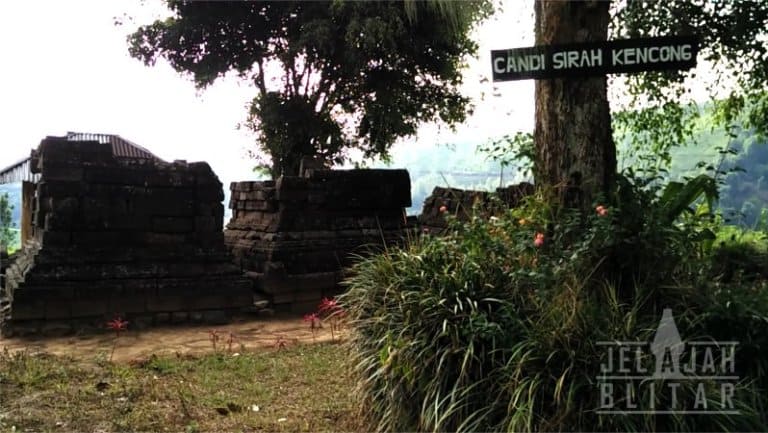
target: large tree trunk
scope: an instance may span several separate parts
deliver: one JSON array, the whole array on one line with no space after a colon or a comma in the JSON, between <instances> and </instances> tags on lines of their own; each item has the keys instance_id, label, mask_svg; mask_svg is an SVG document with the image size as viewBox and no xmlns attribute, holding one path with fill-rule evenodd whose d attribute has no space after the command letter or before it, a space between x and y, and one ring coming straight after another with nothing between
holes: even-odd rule
<instances>
[{"instance_id":1,"label":"large tree trunk","mask_svg":"<svg viewBox=\"0 0 768 433\"><path fill-rule=\"evenodd\" d=\"M586 210L601 192L608 192L616 171L616 151L612 136L606 77L598 77L537 80L535 86L535 118L534 143L536 150L534 177L538 187L552 188L561 204ZM609 19L609 1L549 1L535 0L536 25L535 31L536 45L565 44L607 40Z\"/></svg>"}]
</instances>

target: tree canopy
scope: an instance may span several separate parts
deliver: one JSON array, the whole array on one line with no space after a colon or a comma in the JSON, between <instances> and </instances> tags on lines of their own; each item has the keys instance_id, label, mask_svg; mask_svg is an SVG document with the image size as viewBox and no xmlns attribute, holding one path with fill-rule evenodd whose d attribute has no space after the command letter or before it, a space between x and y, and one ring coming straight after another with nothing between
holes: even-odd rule
<instances>
[{"instance_id":1,"label":"tree canopy","mask_svg":"<svg viewBox=\"0 0 768 433\"><path fill-rule=\"evenodd\" d=\"M699 67L689 71L648 72L611 78L610 83L625 82L625 87L608 86L604 77L568 78L536 81L536 126L534 132L536 155L534 169L537 185L557 190L561 203L568 192L583 209L589 209L591 202L601 195L610 197L614 183L616 152L610 128L617 126L618 138L631 138L635 154L638 150L652 154L654 164L670 163L670 147L686 144L691 138L696 119L700 114L701 93L692 91L694 86L706 91L715 107L717 124L731 131L737 125L763 133L768 131L768 95L765 91L768 80L768 3L749 0L683 0L668 2L635 0L608 2L577 1L559 2L536 0L536 41L538 45L564 44L615 39L694 34L700 38ZM614 108L612 115L606 115L608 104L607 92L610 87L621 92L622 100L629 96L629 102Z\"/></svg>"},{"instance_id":2,"label":"tree canopy","mask_svg":"<svg viewBox=\"0 0 768 433\"><path fill-rule=\"evenodd\" d=\"M768 3L752 0L681 0L669 2L631 0L626 2L614 2L610 32L612 38L630 38L675 35L698 35L701 39L698 68L690 71L651 72L628 76L626 82L631 100L626 110L614 118L622 129L636 133L631 136L636 147L649 150L669 161L668 147L684 144L692 133L695 120L703 112L694 105L705 101L694 101L691 89L692 84L701 85L708 94L715 113L714 119L718 127L752 129L761 134L768 132L768 69Z\"/></svg>"},{"instance_id":3,"label":"tree canopy","mask_svg":"<svg viewBox=\"0 0 768 433\"><path fill-rule=\"evenodd\" d=\"M459 2L460 14L448 14L423 2L283 1L215 2L166 0L173 16L141 27L129 37L130 54L150 66L163 57L177 71L190 74L199 88L204 88L231 71L254 83L257 93L251 104L247 125L258 134L260 149L270 156L271 161L261 160L261 166L269 168L273 176L297 173L301 156L319 156L327 161L338 163L348 159L348 149L360 149L365 157L387 157L389 148L398 138L415 134L419 123L438 120L451 124L464 121L471 102L459 93L465 56L475 53L477 49L469 34L473 26L491 13L490 1Z\"/></svg>"}]
</instances>

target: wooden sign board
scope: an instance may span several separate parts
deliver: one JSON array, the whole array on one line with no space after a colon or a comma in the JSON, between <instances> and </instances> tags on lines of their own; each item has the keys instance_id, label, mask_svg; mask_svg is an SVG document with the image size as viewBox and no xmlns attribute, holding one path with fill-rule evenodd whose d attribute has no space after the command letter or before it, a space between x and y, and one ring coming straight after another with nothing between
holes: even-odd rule
<instances>
[{"instance_id":1,"label":"wooden sign board","mask_svg":"<svg viewBox=\"0 0 768 433\"><path fill-rule=\"evenodd\" d=\"M668 37L616 40L564 45L540 46L502 50L493 50L491 54L493 77L493 81L505 81L531 79L565 78L648 71L688 69L695 66L699 47L699 38L695 36L674 36Z\"/></svg>"}]
</instances>

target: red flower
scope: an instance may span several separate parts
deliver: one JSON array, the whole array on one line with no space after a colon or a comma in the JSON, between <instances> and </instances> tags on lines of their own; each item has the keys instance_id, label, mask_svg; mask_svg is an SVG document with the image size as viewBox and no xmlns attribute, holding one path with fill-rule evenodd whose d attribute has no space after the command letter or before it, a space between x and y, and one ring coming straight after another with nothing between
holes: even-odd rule
<instances>
[{"instance_id":1,"label":"red flower","mask_svg":"<svg viewBox=\"0 0 768 433\"><path fill-rule=\"evenodd\" d=\"M544 243L544 234L539 232L535 234L534 243L535 246L537 247L541 247Z\"/></svg>"},{"instance_id":2,"label":"red flower","mask_svg":"<svg viewBox=\"0 0 768 433\"><path fill-rule=\"evenodd\" d=\"M107 327L115 331L115 336L114 341L110 355L109 360L111 363L120 335L120 331L126 330L129 322L122 320L121 316L117 316L112 320L107 322Z\"/></svg>"},{"instance_id":3,"label":"red flower","mask_svg":"<svg viewBox=\"0 0 768 433\"><path fill-rule=\"evenodd\" d=\"M317 313L315 313L305 314L303 320L306 322L310 322L310 325L311 329L315 329L315 328L319 327L320 319L320 318Z\"/></svg>"},{"instance_id":4,"label":"red flower","mask_svg":"<svg viewBox=\"0 0 768 433\"><path fill-rule=\"evenodd\" d=\"M446 206L444 205L443 205L439 207L439 211L440 213L444 213L448 210Z\"/></svg>"},{"instance_id":5,"label":"red flower","mask_svg":"<svg viewBox=\"0 0 768 433\"><path fill-rule=\"evenodd\" d=\"M598 215L602 217L607 215L608 214L608 210L605 206L601 205L598 205L595 209Z\"/></svg>"},{"instance_id":6,"label":"red flower","mask_svg":"<svg viewBox=\"0 0 768 433\"><path fill-rule=\"evenodd\" d=\"M318 308L319 308L319 312L330 312L339 309L338 303L336 299L332 298L323 298Z\"/></svg>"},{"instance_id":7,"label":"red flower","mask_svg":"<svg viewBox=\"0 0 768 433\"><path fill-rule=\"evenodd\" d=\"M126 330L129 322L127 321L122 320L121 316L117 316L116 318L112 320L107 322L107 326L108 328L113 330L117 333L122 332L120 331Z\"/></svg>"}]
</instances>

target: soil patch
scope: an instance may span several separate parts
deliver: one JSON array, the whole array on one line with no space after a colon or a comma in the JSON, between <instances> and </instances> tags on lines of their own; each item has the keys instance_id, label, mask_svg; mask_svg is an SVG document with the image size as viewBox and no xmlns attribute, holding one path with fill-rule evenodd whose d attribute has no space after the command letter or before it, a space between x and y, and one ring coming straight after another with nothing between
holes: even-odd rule
<instances>
[{"instance_id":1,"label":"soil patch","mask_svg":"<svg viewBox=\"0 0 768 433\"><path fill-rule=\"evenodd\" d=\"M132 330L129 322L128 330L121 333L113 358L114 362L128 361L156 355L172 354L195 355L211 352L213 348L210 335L210 331L216 331L220 338L217 344L217 350L226 350L230 334L234 337L231 347L232 352L268 347L288 346L304 343L328 341L332 339L330 325L316 330L314 336L309 324L303 321L301 316L291 315L277 315L264 318L240 317L225 325L176 325L137 330ZM6 348L10 351L28 350L78 358L99 356L104 354L109 355L115 340L115 333L106 332L95 334L63 337L5 338L0 341L0 350Z\"/></svg>"}]
</instances>

